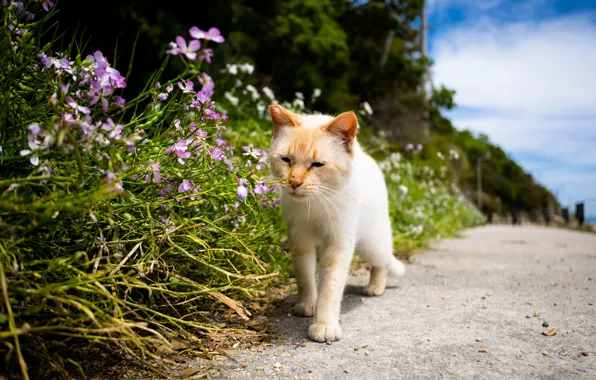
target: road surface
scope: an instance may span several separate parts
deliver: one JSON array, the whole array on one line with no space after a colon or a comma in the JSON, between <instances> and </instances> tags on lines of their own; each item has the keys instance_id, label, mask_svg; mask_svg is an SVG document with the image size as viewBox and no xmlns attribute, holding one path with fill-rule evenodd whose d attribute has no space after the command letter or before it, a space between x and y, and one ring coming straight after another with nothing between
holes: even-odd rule
<instances>
[{"instance_id":1,"label":"road surface","mask_svg":"<svg viewBox=\"0 0 596 380\"><path fill-rule=\"evenodd\" d=\"M381 297L367 298L360 295L361 288L367 281L367 275L351 277L343 303L341 323L344 335L343 339L330 345L310 342L305 335L312 319L289 316L293 300L291 296L275 323L283 336L277 344L237 353L211 364L220 378L269 379L273 377L300 379L510 379L596 379L596 234L540 227L489 226L466 231L463 238L440 241L425 253L415 256L412 264L408 265L405 277L392 282L393 286ZM544 336L543 331L558 328L556 335Z\"/></svg>"}]
</instances>

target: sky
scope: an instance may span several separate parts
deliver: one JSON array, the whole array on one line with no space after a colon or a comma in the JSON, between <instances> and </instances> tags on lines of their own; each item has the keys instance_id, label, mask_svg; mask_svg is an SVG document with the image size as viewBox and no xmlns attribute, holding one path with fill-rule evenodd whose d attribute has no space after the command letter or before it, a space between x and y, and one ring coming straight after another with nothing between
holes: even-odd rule
<instances>
[{"instance_id":1,"label":"sky","mask_svg":"<svg viewBox=\"0 0 596 380\"><path fill-rule=\"evenodd\" d=\"M447 114L457 128L486 133L491 141L499 145L541 183L555 193L563 206L596 196L596 0L428 0L428 41L429 55L434 61L432 79L435 86L442 84L456 91L455 101L459 107ZM586 203L586 214L596 216L596 201Z\"/></svg>"}]
</instances>

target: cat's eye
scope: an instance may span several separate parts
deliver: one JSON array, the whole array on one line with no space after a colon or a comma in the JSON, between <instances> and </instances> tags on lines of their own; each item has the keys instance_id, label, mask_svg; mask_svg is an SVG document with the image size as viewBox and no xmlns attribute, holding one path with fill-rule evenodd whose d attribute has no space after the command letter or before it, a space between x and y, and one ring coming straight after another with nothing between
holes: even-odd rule
<instances>
[{"instance_id":1,"label":"cat's eye","mask_svg":"<svg viewBox=\"0 0 596 380\"><path fill-rule=\"evenodd\" d=\"M281 157L284 162L290 163L291 161L291 159L289 157L283 156Z\"/></svg>"},{"instance_id":2,"label":"cat's eye","mask_svg":"<svg viewBox=\"0 0 596 380\"><path fill-rule=\"evenodd\" d=\"M320 167L324 166L324 163L322 162L313 162L311 165L311 167Z\"/></svg>"}]
</instances>

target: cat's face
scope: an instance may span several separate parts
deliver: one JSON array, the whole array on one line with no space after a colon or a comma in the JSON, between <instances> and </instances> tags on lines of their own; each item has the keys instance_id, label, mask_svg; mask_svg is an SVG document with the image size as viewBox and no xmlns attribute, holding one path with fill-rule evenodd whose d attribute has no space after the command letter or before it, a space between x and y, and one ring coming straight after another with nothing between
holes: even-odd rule
<instances>
[{"instance_id":1,"label":"cat's face","mask_svg":"<svg viewBox=\"0 0 596 380\"><path fill-rule=\"evenodd\" d=\"M351 172L353 153L353 146L357 125L356 115L352 112L346 112L335 118L322 115L298 115L278 105L271 105L269 109L275 129L274 136L269 153L272 174L280 179L283 190L296 200L304 200L311 197L333 198L335 191L343 185Z\"/></svg>"}]
</instances>

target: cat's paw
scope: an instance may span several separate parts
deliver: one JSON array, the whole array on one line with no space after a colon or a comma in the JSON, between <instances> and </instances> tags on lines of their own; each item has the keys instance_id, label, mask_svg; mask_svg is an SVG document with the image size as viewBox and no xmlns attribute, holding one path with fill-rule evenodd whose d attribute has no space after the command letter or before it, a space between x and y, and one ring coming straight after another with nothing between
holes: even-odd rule
<instances>
[{"instance_id":1,"label":"cat's paw","mask_svg":"<svg viewBox=\"0 0 596 380\"><path fill-rule=\"evenodd\" d=\"M323 324L315 323L309 326L308 333L308 337L312 340L318 342L323 342L340 340L342 336L342 331L339 324Z\"/></svg>"},{"instance_id":2,"label":"cat's paw","mask_svg":"<svg viewBox=\"0 0 596 380\"><path fill-rule=\"evenodd\" d=\"M381 287L375 284L370 284L364 289L363 294L367 296L379 296L383 294L385 290L385 287Z\"/></svg>"},{"instance_id":3,"label":"cat's paw","mask_svg":"<svg viewBox=\"0 0 596 380\"><path fill-rule=\"evenodd\" d=\"M312 303L297 303L294 307L294 314L299 316L306 317L311 317L314 315L315 305Z\"/></svg>"}]
</instances>

